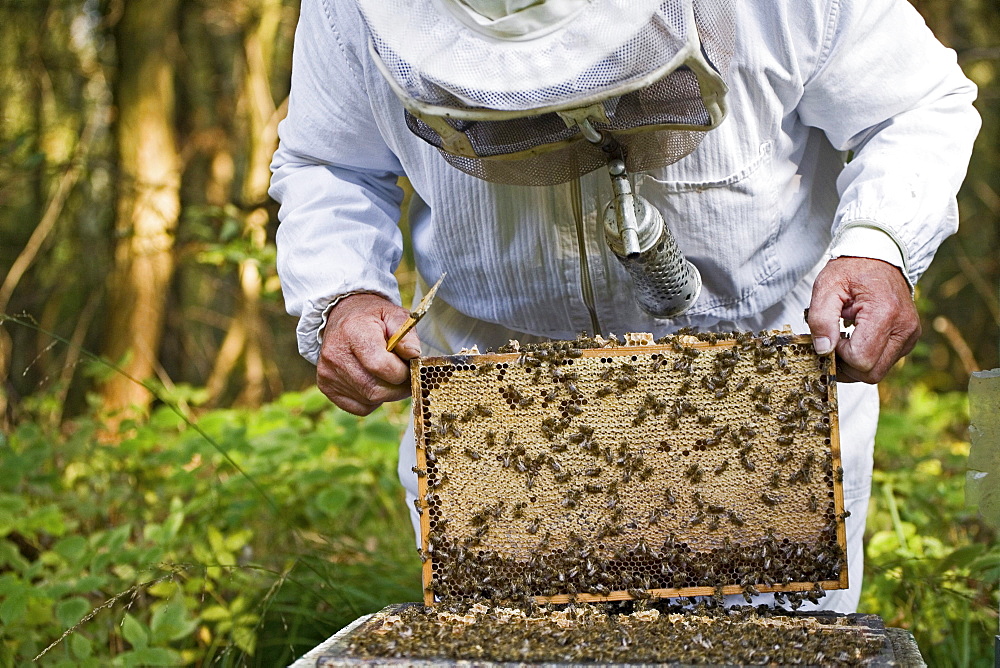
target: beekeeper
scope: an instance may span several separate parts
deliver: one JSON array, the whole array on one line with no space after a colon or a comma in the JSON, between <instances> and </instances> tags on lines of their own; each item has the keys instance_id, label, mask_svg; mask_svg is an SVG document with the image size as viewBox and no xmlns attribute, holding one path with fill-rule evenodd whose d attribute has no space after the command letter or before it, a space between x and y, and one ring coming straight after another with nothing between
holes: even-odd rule
<instances>
[{"instance_id":1,"label":"beekeeper","mask_svg":"<svg viewBox=\"0 0 1000 668\"><path fill-rule=\"evenodd\" d=\"M651 332L658 337L683 327L723 331L781 328L812 333L818 353L837 350L848 535L851 589L829 594L820 606L847 612L857 607L878 404L875 384L912 348L921 330L911 291L943 239L957 230L956 197L979 126L974 87L906 0L824 0L778 1L690 0L304 0L296 36L288 117L281 123L270 194L279 201L278 268L288 311L298 317L299 352L317 366L318 387L340 408L361 415L409 394L407 358L504 344L593 333ZM641 297L642 265L631 274L604 238L602 216L612 197L611 161L636 194L660 214L691 271L683 313L666 317ZM403 193L396 180L406 174L413 187L409 221L420 294L447 271L431 313L391 354L385 342L406 317L393 273L404 251L398 220ZM401 445L400 472L411 502L416 495L412 433ZM840 318L855 325L851 339L840 339Z\"/></svg>"}]
</instances>

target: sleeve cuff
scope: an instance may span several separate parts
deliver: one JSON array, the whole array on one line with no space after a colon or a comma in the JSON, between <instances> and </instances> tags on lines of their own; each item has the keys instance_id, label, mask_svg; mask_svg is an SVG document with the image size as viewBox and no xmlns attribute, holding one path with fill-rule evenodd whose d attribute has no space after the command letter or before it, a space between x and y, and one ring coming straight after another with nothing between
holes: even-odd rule
<instances>
[{"instance_id":1,"label":"sleeve cuff","mask_svg":"<svg viewBox=\"0 0 1000 668\"><path fill-rule=\"evenodd\" d=\"M828 255L830 259L846 256L868 258L880 260L898 267L909 284L907 263L903 248L888 231L879 226L862 222L845 225L837 233L830 247Z\"/></svg>"},{"instance_id":2,"label":"sleeve cuff","mask_svg":"<svg viewBox=\"0 0 1000 668\"><path fill-rule=\"evenodd\" d=\"M357 294L376 294L390 301L399 302L381 292L373 290L356 290L338 295L328 300L323 300L319 302L310 302L304 310L300 317L296 332L299 352L303 357L314 365L318 363L323 341L323 335L328 319L330 311L344 298Z\"/></svg>"}]
</instances>

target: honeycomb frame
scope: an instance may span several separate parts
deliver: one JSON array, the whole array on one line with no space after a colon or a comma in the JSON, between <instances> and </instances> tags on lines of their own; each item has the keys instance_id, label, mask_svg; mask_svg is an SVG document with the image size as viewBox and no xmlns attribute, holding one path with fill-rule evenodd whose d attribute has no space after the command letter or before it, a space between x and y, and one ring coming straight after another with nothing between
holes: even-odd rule
<instances>
[{"instance_id":1,"label":"honeycomb frame","mask_svg":"<svg viewBox=\"0 0 1000 668\"><path fill-rule=\"evenodd\" d=\"M811 599L848 585L834 357L815 355L810 337L763 333L666 337L653 344L594 347L593 340L554 343L511 352L419 358L411 361L411 372L425 605L448 599L512 599L522 595L543 603L797 591Z\"/></svg>"}]
</instances>

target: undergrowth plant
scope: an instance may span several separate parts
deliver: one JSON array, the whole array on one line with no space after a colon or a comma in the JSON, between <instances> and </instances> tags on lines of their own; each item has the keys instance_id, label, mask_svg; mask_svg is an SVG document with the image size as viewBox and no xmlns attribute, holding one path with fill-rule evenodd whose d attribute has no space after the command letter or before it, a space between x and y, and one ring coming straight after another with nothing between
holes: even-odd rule
<instances>
[{"instance_id":1,"label":"undergrowth plant","mask_svg":"<svg viewBox=\"0 0 1000 668\"><path fill-rule=\"evenodd\" d=\"M338 410L316 390L287 394L263 408L212 410L196 418L197 431L171 407L160 406L145 421L124 423L116 444L102 444L103 423L97 414L47 428L44 399L32 400L27 416L0 441L0 665L22 665L35 659L42 666L239 665L284 665L354 618L393 602L419 599L420 565L396 472L396 453L407 407L399 405L360 419Z\"/></svg>"},{"instance_id":2,"label":"undergrowth plant","mask_svg":"<svg viewBox=\"0 0 1000 668\"><path fill-rule=\"evenodd\" d=\"M874 478L871 505L867 523L866 564L860 611L880 614L888 625L911 629L928 666L985 666L993 664L993 637L997 629L997 600L1000 577L1000 545L994 532L978 519L976 510L965 507L965 475L969 444L967 439L968 405L966 393L935 393L918 383L882 409L876 441Z\"/></svg>"}]
</instances>

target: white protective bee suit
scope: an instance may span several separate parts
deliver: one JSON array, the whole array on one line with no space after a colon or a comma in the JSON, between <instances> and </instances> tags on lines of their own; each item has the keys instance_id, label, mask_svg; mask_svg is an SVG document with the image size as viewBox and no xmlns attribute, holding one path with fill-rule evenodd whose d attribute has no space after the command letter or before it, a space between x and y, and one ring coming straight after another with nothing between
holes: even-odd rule
<instances>
[{"instance_id":1,"label":"white protective bee suit","mask_svg":"<svg viewBox=\"0 0 1000 668\"><path fill-rule=\"evenodd\" d=\"M375 292L399 303L394 271L403 253L397 222L402 195L396 178L406 174L416 193L409 210L413 250L423 288L447 272L430 314L417 326L425 355L449 354L476 343L482 351L513 339L572 338L582 331L604 333L651 332L658 337L685 326L721 331L769 329L789 325L797 332L809 332L802 317L817 272L829 258L846 255L880 259L898 266L913 286L944 239L958 228L956 196L980 121L972 105L977 90L957 66L955 54L941 45L906 0L824 0L737 2L736 41L728 76L728 117L692 154L669 166L635 175L636 189L661 212L687 258L699 268L704 284L700 298L685 315L668 320L652 318L637 306L628 276L601 238L599 219L612 191L606 170L555 186L508 186L479 180L448 165L436 149L408 131L400 101L371 60L366 26L353 0L304 0L296 36L288 118L281 123L270 194L279 201L278 266L288 312L299 316L298 337L301 355L316 363L326 311L342 295ZM820 607L852 612L858 600L878 398L874 385L839 385L851 589L826 596ZM399 473L412 501L416 493L412 433L401 445Z\"/></svg>"}]
</instances>

